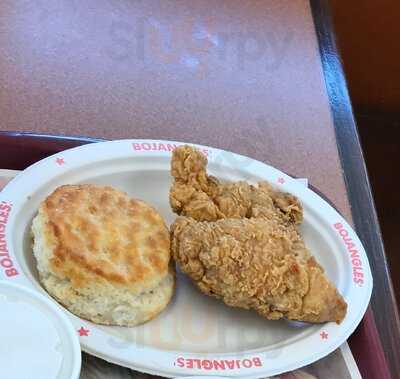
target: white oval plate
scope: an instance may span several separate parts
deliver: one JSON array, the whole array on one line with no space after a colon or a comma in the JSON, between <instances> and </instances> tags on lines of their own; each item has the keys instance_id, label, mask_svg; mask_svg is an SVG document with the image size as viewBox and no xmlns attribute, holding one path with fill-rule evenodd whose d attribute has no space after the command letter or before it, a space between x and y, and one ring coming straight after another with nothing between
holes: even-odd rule
<instances>
[{"instance_id":1,"label":"white oval plate","mask_svg":"<svg viewBox=\"0 0 400 379\"><path fill-rule=\"evenodd\" d=\"M67 311L79 335L83 350L108 361L144 372L167 376L213 375L236 377L264 377L295 369L313 362L332 352L346 340L359 323L368 305L372 289L372 278L366 254L360 241L346 221L328 204L316 194L292 178L274 168L246 157L198 145L209 158L209 172L223 179L255 181L266 180L298 197L304 206L304 220L301 231L310 250L325 269L329 278L334 282L348 304L348 312L342 324L328 323L320 325L307 325L285 321L268 321L251 312L228 307L216 300L201 294L184 275L178 274L177 289L173 301L159 317L141 326L130 328L100 326L74 316ZM34 164L9 183L0 196L0 278L22 283L46 294L38 282L34 259L31 250L30 225L41 201L57 187L63 184L90 183L111 185L148 202L157 208L170 224L175 218L169 207L168 196L171 180L169 171L171 152L178 142L145 140L120 140L86 145L59 153Z\"/></svg>"}]
</instances>

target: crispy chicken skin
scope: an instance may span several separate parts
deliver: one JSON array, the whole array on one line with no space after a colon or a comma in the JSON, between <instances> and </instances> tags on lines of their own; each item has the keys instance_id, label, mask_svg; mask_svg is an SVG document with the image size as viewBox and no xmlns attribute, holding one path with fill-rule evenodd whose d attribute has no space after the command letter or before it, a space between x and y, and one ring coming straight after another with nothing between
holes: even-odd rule
<instances>
[{"instance_id":1,"label":"crispy chicken skin","mask_svg":"<svg viewBox=\"0 0 400 379\"><path fill-rule=\"evenodd\" d=\"M253 309L268 319L275 320L284 317L288 319L318 323L333 321L340 323L345 316L347 305L336 289L325 276L322 268L309 253L294 226L285 226L276 221L263 218L241 219L225 219L214 222L199 222L187 217L179 217L171 227L173 256L183 272L190 276L203 293L223 300L227 305L247 309Z\"/></svg>"},{"instance_id":2,"label":"crispy chicken skin","mask_svg":"<svg viewBox=\"0 0 400 379\"><path fill-rule=\"evenodd\" d=\"M174 181L170 191L170 203L173 211L180 215L171 228L172 254L183 272L190 276L203 293L222 299L228 306L253 309L266 318L274 320L284 317L288 319L319 323L330 321L341 322L346 315L347 305L333 284L329 281L321 267L307 249L297 229L303 218L302 206L295 196L276 190L266 182L260 182L256 187L243 181L231 183L220 181L206 173L207 158L197 150L188 146L181 146L174 150L171 165L171 171Z\"/></svg>"},{"instance_id":3,"label":"crispy chicken skin","mask_svg":"<svg viewBox=\"0 0 400 379\"><path fill-rule=\"evenodd\" d=\"M231 183L225 183L212 176L207 175L206 169L207 159L200 151L185 145L174 150L171 165L171 171L174 181L170 191L170 203L174 212L180 215L191 217L199 221L214 221L225 218L236 218L265 217L269 219L277 219L285 223L293 223L298 224L302 222L302 208L297 198L290 194L275 190L266 182L260 182L257 187L242 181Z\"/></svg>"}]
</instances>

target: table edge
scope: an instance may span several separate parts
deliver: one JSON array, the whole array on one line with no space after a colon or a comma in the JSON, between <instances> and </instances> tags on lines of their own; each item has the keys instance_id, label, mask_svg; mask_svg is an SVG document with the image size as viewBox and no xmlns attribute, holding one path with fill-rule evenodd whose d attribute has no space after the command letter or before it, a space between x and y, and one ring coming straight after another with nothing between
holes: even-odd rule
<instances>
[{"instance_id":1,"label":"table edge","mask_svg":"<svg viewBox=\"0 0 400 379\"><path fill-rule=\"evenodd\" d=\"M371 300L371 304L375 320L388 366L393 377L400 372L400 326L399 315L386 257L381 233L370 184L361 146L343 69L335 38L330 6L328 0L310 0L311 7L320 53L322 67L334 125L338 149L355 229L367 251L372 271L379 280L374 280L374 289Z\"/></svg>"}]
</instances>

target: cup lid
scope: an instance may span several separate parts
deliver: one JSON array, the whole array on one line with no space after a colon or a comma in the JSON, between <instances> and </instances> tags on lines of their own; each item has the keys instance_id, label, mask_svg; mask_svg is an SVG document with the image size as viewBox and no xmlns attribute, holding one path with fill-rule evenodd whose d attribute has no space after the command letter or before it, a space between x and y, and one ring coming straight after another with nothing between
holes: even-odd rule
<instances>
[{"instance_id":1,"label":"cup lid","mask_svg":"<svg viewBox=\"0 0 400 379\"><path fill-rule=\"evenodd\" d=\"M1 328L0 341L0 358L1 376L5 378L35 378L50 379L59 378L78 379L81 367L81 353L78 336L67 316L50 300L44 296L26 287L5 281L0 281L0 322Z\"/></svg>"}]
</instances>

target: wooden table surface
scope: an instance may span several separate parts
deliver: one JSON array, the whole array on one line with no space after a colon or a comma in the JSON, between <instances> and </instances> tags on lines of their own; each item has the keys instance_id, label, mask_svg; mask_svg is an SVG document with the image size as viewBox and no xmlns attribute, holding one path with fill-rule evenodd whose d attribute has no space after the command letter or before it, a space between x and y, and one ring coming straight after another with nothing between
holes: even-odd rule
<instances>
[{"instance_id":1,"label":"wooden table surface","mask_svg":"<svg viewBox=\"0 0 400 379\"><path fill-rule=\"evenodd\" d=\"M0 129L69 135L84 135L108 139L129 138L153 138L179 140L208 145L244 154L268 163L295 176L306 177L327 196L355 227L368 251L375 280L372 309L386 360L393 377L399 372L399 322L370 190L346 88L334 43L326 1L288 0L222 0L216 3L210 0L176 1L148 0L52 0L3 0L0 5ZM15 156L13 168L22 168L22 157Z\"/></svg>"}]
</instances>

